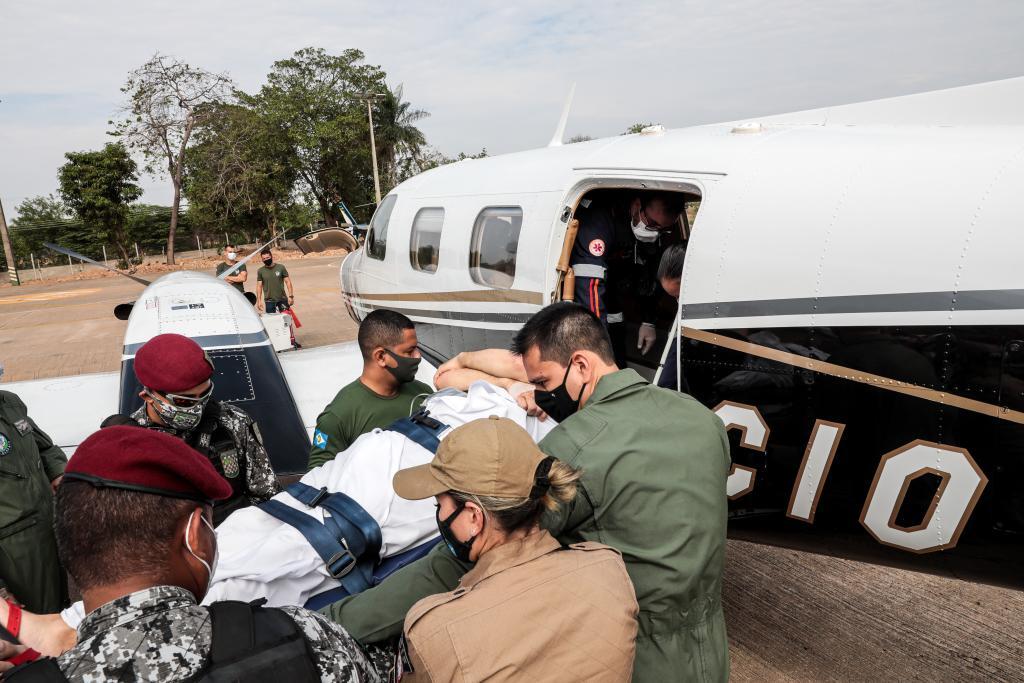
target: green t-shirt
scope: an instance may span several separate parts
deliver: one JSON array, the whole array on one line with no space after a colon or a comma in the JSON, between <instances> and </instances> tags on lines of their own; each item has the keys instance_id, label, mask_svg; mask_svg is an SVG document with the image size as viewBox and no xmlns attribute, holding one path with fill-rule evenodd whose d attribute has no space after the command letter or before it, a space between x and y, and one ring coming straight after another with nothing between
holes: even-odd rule
<instances>
[{"instance_id":1,"label":"green t-shirt","mask_svg":"<svg viewBox=\"0 0 1024 683\"><path fill-rule=\"evenodd\" d=\"M289 276L288 272L284 265L280 264L276 264L271 267L263 266L258 270L257 276L257 280L263 284L263 299L278 301L287 299L287 294L284 283L284 279Z\"/></svg>"},{"instance_id":2,"label":"green t-shirt","mask_svg":"<svg viewBox=\"0 0 1024 683\"><path fill-rule=\"evenodd\" d=\"M380 396L365 386L358 379L341 389L333 400L318 417L313 437L313 443L307 467L307 471L334 459L337 453L344 450L361 435L377 428L384 428L400 418L407 417L417 409L426 397L435 391L429 386L416 380L402 385L397 395L389 398Z\"/></svg>"},{"instance_id":3,"label":"green t-shirt","mask_svg":"<svg viewBox=\"0 0 1024 683\"><path fill-rule=\"evenodd\" d=\"M216 274L219 276L226 270L232 267L235 264L229 264L223 261L216 266ZM247 271L246 265L242 264L239 268L232 273L232 276L238 275ZM244 287L242 282L231 282L230 284L240 291L244 293Z\"/></svg>"}]
</instances>

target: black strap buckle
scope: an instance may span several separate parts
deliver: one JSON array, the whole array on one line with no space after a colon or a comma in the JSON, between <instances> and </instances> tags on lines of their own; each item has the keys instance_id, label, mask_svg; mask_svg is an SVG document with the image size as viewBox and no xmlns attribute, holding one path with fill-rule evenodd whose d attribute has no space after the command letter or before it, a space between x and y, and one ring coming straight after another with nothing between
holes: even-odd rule
<instances>
[{"instance_id":1,"label":"black strap buckle","mask_svg":"<svg viewBox=\"0 0 1024 683\"><path fill-rule=\"evenodd\" d=\"M419 424L432 430L436 430L443 426L441 422L433 418L429 417L429 411L422 407L419 411L410 416L410 420L415 423Z\"/></svg>"},{"instance_id":2,"label":"black strap buckle","mask_svg":"<svg viewBox=\"0 0 1024 683\"><path fill-rule=\"evenodd\" d=\"M357 566L357 560L349 548L345 539L340 539L344 549L336 553L327 561L326 565L328 572L332 578L339 580L349 574ZM347 558L349 560L347 564L338 569L334 569L335 565Z\"/></svg>"},{"instance_id":3,"label":"black strap buckle","mask_svg":"<svg viewBox=\"0 0 1024 683\"><path fill-rule=\"evenodd\" d=\"M309 502L309 507L315 507L319 506L321 502L327 498L331 493L326 487L322 487L314 498Z\"/></svg>"}]
</instances>

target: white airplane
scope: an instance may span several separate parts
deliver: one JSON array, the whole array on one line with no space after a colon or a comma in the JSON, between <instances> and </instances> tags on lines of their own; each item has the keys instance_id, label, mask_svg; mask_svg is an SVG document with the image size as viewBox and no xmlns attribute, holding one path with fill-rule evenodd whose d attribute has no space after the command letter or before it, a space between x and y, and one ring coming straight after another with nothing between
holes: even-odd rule
<instances>
[{"instance_id":1,"label":"white airplane","mask_svg":"<svg viewBox=\"0 0 1024 683\"><path fill-rule=\"evenodd\" d=\"M462 350L504 346L532 312L573 292L569 260L575 209L588 198L612 202L653 190L679 193L696 217L678 226L687 250L679 308L658 331L660 344L681 329L680 366L692 394L720 415L734 437L730 531L733 536L1017 586L1024 549L1024 323L1024 277L1016 263L1024 240L1017 226L1024 207L1024 78L859 104L671 131L655 126L639 134L561 146L566 112L551 147L453 164L411 178L384 198L371 221L365 247L347 256L340 269L344 304L356 320L378 307L401 311L416 321L423 353L436 365ZM108 414L137 406L132 359L136 347L158 332L174 331L194 337L215 356L217 398L235 401L282 436L268 447L279 472L301 470L315 416L341 386L359 373L358 349L351 343L275 356L253 308L233 288L207 275L175 272L150 285L131 312L121 373L8 384L61 446L72 448ZM660 364L634 354L630 364L654 377Z\"/></svg>"}]
</instances>

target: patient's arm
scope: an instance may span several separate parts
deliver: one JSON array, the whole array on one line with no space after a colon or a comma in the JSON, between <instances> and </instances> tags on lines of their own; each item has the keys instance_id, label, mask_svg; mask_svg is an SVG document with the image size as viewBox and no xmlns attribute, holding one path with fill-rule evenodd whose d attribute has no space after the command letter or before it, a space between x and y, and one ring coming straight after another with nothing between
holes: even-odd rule
<instances>
[{"instance_id":1,"label":"patient's arm","mask_svg":"<svg viewBox=\"0 0 1024 683\"><path fill-rule=\"evenodd\" d=\"M476 352L463 352L440 367L434 377L434 384L437 389L452 388L467 392L470 385L477 381L485 381L505 389L528 414L544 421L548 415L537 406L534 400L534 385L528 383L526 374L519 357L500 349L490 349ZM507 373L498 375L491 372Z\"/></svg>"},{"instance_id":2,"label":"patient's arm","mask_svg":"<svg viewBox=\"0 0 1024 683\"><path fill-rule=\"evenodd\" d=\"M438 378L450 372L461 369L475 370L495 378L508 379L526 383L528 379L520 357L513 354L509 351L501 349L486 349L479 351L463 352L440 367L435 377L435 386Z\"/></svg>"}]
</instances>

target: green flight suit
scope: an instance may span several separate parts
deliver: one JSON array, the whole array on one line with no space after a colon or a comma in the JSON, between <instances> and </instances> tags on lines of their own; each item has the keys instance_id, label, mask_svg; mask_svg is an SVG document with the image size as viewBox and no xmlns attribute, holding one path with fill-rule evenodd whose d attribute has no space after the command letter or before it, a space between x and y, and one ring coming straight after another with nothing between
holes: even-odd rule
<instances>
[{"instance_id":1,"label":"green flight suit","mask_svg":"<svg viewBox=\"0 0 1024 683\"><path fill-rule=\"evenodd\" d=\"M543 522L562 543L595 540L620 550L633 583L640 608L634 681L727 681L729 672L729 654L721 597L727 518L726 480L730 466L729 447L722 421L690 396L651 386L633 370L622 370L603 377L585 406L554 429L539 445L543 452L583 468L581 489L573 503ZM324 612L364 643L378 642L400 633L406 610L426 595L452 590L465 568L441 544L422 560L398 571L377 587L325 608Z\"/></svg>"},{"instance_id":2,"label":"green flight suit","mask_svg":"<svg viewBox=\"0 0 1024 683\"><path fill-rule=\"evenodd\" d=\"M42 613L56 612L65 606L67 589L64 573L59 563L53 526L53 497L50 482L63 474L67 457L29 417L24 403L13 393L0 390L0 578L14 595L30 611Z\"/></svg>"}]
</instances>

